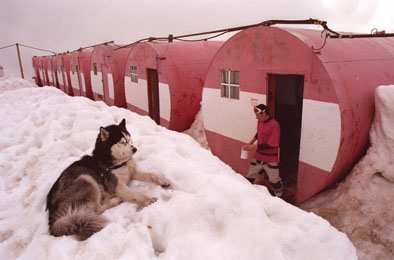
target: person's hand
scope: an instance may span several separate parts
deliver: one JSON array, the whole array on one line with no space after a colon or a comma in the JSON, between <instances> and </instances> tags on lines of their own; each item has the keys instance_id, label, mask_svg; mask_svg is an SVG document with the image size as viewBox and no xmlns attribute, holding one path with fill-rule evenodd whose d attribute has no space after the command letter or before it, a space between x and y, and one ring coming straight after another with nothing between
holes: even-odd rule
<instances>
[{"instance_id":1,"label":"person's hand","mask_svg":"<svg viewBox=\"0 0 394 260\"><path fill-rule=\"evenodd\" d=\"M245 145L241 148L244 150L249 151L253 150L254 146L253 144L249 144Z\"/></svg>"}]
</instances>

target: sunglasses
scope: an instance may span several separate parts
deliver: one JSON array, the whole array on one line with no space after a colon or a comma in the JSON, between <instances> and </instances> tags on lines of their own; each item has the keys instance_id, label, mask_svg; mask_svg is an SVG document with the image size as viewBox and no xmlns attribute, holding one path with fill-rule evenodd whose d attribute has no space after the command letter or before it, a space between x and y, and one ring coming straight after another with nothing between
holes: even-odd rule
<instances>
[{"instance_id":1,"label":"sunglasses","mask_svg":"<svg viewBox=\"0 0 394 260\"><path fill-rule=\"evenodd\" d=\"M263 110L256 107L254 107L254 112L257 114L261 114L265 112L267 110L265 109Z\"/></svg>"}]
</instances>

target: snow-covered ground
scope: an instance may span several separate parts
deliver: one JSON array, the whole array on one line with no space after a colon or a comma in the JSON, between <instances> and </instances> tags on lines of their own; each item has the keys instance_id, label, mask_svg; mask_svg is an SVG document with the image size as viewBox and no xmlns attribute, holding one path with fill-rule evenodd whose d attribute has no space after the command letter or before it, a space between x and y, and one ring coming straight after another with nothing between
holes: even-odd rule
<instances>
[{"instance_id":1,"label":"snow-covered ground","mask_svg":"<svg viewBox=\"0 0 394 260\"><path fill-rule=\"evenodd\" d=\"M348 234L357 249L359 260L394 260L394 210L393 206L394 192L394 86L379 86L375 92L375 117L370 132L371 146L366 155L355 167L346 180L335 189L325 192L304 204L303 208L315 212L328 220L337 228Z\"/></svg>"},{"instance_id":2,"label":"snow-covered ground","mask_svg":"<svg viewBox=\"0 0 394 260\"><path fill-rule=\"evenodd\" d=\"M140 116L127 110L108 106L101 102L94 102L82 97L69 97L54 87L30 88L30 84L17 79L0 80L0 259L144 259L199 260L212 259L216 260L307 259L357 259L355 248L345 234L338 231L325 220L315 214L306 212L270 195L264 187L252 185L187 135L170 131L157 125L147 117ZM71 237L55 237L48 235L47 216L45 209L46 194L63 169L83 155L92 151L99 127L120 122L121 118L126 118L129 131L138 150L135 157L140 169L163 174L172 182L174 188L167 190L141 182L132 184L130 188L142 190L159 198L156 203L137 211L134 204L124 203L105 212L109 225L82 243Z\"/></svg>"}]
</instances>

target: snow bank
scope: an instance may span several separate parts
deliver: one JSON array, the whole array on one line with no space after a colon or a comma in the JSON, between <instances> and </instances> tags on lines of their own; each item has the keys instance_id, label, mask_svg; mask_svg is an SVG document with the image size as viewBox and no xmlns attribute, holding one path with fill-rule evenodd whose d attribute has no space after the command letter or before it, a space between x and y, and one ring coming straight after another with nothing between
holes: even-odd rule
<instances>
[{"instance_id":1,"label":"snow bank","mask_svg":"<svg viewBox=\"0 0 394 260\"><path fill-rule=\"evenodd\" d=\"M394 210L392 206L394 195L394 85L378 87L375 92L375 117L370 132L371 146L364 157L355 167L344 183L336 189L324 193L304 205L303 208L310 210L326 218L333 225L348 235L356 247L360 260L366 260L385 259L389 260L394 259Z\"/></svg>"},{"instance_id":2,"label":"snow bank","mask_svg":"<svg viewBox=\"0 0 394 260\"><path fill-rule=\"evenodd\" d=\"M5 76L0 78L0 94L1 94L6 91L18 89L22 88L33 87L37 87L36 85L29 81L20 78Z\"/></svg>"},{"instance_id":3,"label":"snow bank","mask_svg":"<svg viewBox=\"0 0 394 260\"><path fill-rule=\"evenodd\" d=\"M247 260L276 259L356 259L355 249L346 236L331 226L328 222L312 213L307 213L279 199L271 197L265 188L252 185L187 135L170 131L157 125L147 117L142 117L127 110L108 106L101 102L94 102L82 97L69 97L53 87L27 88L3 92L0 96L0 193L0 259L164 259L178 260L191 259L243 259ZM128 127L138 151L135 157L140 169L163 174L173 183L174 189L168 190L141 182L132 183L132 188L142 190L158 198L157 202L137 212L134 204L124 203L105 212L110 224L84 242L79 242L72 237L51 237L48 233L45 199L47 192L64 168L84 154L91 152L100 126L116 123L126 117ZM6 83L0 80L0 88Z\"/></svg>"}]
</instances>

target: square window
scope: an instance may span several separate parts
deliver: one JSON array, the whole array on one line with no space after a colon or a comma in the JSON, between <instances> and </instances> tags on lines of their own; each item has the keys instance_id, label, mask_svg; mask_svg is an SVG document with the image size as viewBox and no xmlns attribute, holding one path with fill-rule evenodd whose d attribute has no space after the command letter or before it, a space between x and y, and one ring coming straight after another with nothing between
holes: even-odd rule
<instances>
[{"instance_id":1,"label":"square window","mask_svg":"<svg viewBox=\"0 0 394 260\"><path fill-rule=\"evenodd\" d=\"M138 83L138 77L137 70L137 66L133 65L131 65L130 68L130 73L131 81L137 83Z\"/></svg>"},{"instance_id":2,"label":"square window","mask_svg":"<svg viewBox=\"0 0 394 260\"><path fill-rule=\"evenodd\" d=\"M238 71L226 70L222 70L220 71L221 83L221 97L235 99L239 99L240 95L240 72Z\"/></svg>"}]
</instances>

